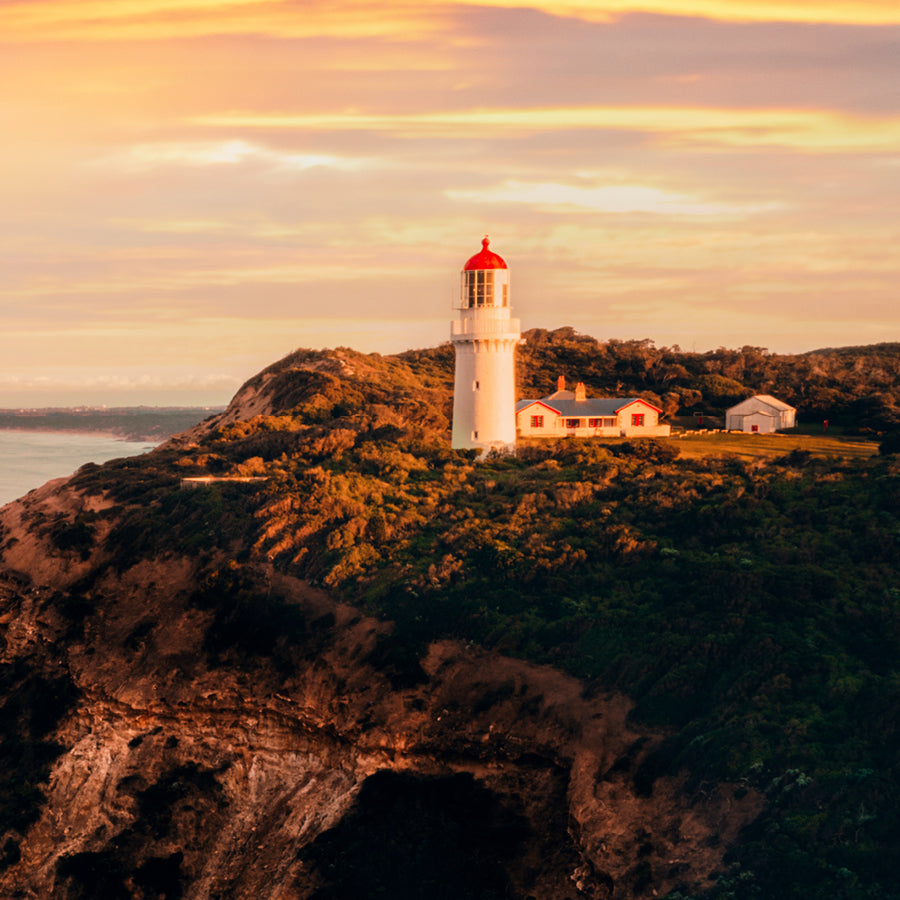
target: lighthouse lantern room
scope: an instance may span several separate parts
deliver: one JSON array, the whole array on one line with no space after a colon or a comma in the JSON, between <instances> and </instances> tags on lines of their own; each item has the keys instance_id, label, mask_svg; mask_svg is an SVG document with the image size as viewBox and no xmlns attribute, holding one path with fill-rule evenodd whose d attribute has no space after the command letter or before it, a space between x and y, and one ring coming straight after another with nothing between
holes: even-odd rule
<instances>
[{"instance_id":1,"label":"lighthouse lantern room","mask_svg":"<svg viewBox=\"0 0 900 900\"><path fill-rule=\"evenodd\" d=\"M462 272L458 318L451 323L451 339L455 352L455 377L452 440L453 448L469 448L511 450L515 445L515 349L521 338L520 320L510 318L509 272L506 262L489 248L489 239L486 235L482 242L482 250L467 261Z\"/></svg>"}]
</instances>

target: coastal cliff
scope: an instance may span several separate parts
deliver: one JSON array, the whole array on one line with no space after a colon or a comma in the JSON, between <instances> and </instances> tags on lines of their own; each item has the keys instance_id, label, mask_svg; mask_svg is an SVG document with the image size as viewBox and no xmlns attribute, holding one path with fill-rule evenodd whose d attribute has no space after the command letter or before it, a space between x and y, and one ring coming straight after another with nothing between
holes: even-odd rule
<instances>
[{"instance_id":1,"label":"coastal cliff","mask_svg":"<svg viewBox=\"0 0 900 900\"><path fill-rule=\"evenodd\" d=\"M6 587L7 662L28 667L29 676L71 697L52 734L58 747L34 821L22 829L17 861L0 876L3 896L44 897L150 896L247 897L367 896L353 880L370 877L381 853L402 869L406 853L417 857L409 875L426 881L442 870L455 875L454 896L478 896L486 883L520 897L619 896L681 882L703 885L740 827L758 808L751 796L737 802L725 787L699 805L689 801L677 779L665 779L648 797L635 787L635 776L656 738L627 724L628 701L615 696L584 699L578 681L555 671L448 642L433 643L422 661L424 676L418 684L399 687L370 657L385 626L301 583L269 571L265 587L282 600L294 634L305 631L278 659L232 660L227 649L214 661L205 642L211 613L188 603L197 573L190 559L149 560L114 578L98 580L85 600L93 609L79 621L72 618L70 584ZM374 862L349 851L359 841L369 846ZM435 888L438 896L452 896L446 884Z\"/></svg>"},{"instance_id":2,"label":"coastal cliff","mask_svg":"<svg viewBox=\"0 0 900 900\"><path fill-rule=\"evenodd\" d=\"M766 468L677 462L674 454L645 448L557 448L479 466L444 445L450 394L439 354L382 359L346 351L300 351L246 383L227 410L143 457L83 469L0 509L0 615L3 627L3 773L0 777L0 894L13 898L194 898L505 897L556 900L665 896L749 896L764 882L766 837L793 803L820 804L812 776L782 773L814 757L795 725L806 687L774 642L796 652L788 626L759 635L758 621L776 616L748 564L756 545L712 559L708 541L732 544L739 511L728 492L763 497L774 535L779 484L799 485L807 475L795 460ZM183 491L182 477L209 475L268 479ZM840 588L819 565L813 586L838 610ZM830 490L873 472L841 462ZM890 576L887 544L869 560L879 580ZM715 566L743 580L723 592ZM639 587L648 574L670 580L664 589ZM834 744L840 767L851 766L851 750ZM876 851L887 840L857 826ZM697 516L691 544L681 517ZM889 744L894 734L872 721ZM864 704L869 686L854 686Z\"/></svg>"}]
</instances>

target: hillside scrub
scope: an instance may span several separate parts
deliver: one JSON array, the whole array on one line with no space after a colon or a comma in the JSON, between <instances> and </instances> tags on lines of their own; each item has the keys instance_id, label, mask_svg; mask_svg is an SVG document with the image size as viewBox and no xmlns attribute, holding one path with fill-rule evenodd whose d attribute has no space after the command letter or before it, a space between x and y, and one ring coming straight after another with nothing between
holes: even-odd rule
<instances>
[{"instance_id":1,"label":"hillside scrub","mask_svg":"<svg viewBox=\"0 0 900 900\"><path fill-rule=\"evenodd\" d=\"M526 343L518 354L518 378L521 397L541 397L555 390L557 376L564 375L570 383L584 381L589 396L641 396L658 405L668 416L700 414L722 417L726 408L753 394L771 394L797 408L800 421L847 428L856 433L883 433L900 425L900 344L879 344L866 347L817 350L802 354L774 354L761 347L723 348L702 353L685 351L677 346L658 348L649 340L599 341L567 327L553 331L537 329L525 333Z\"/></svg>"},{"instance_id":2,"label":"hillside scrub","mask_svg":"<svg viewBox=\"0 0 900 900\"><path fill-rule=\"evenodd\" d=\"M652 792L658 776L687 768L699 793L707 781L725 781L764 792L770 805L731 856L732 868L710 897L889 897L893 894L892 851L900 841L900 728L894 714L900 703L900 466L892 454L866 460L822 459L794 453L778 459L680 458L674 445L657 442L560 441L475 463L473 452L448 450L449 387L442 380L452 361L442 347L385 360L341 350L341 373L327 372L327 355L294 355L266 372L273 401L266 413L206 431L196 444L81 472L75 484L116 498L116 522L109 546L120 567L167 547L189 547L209 569L194 602L215 612L206 649L227 659L230 645L289 664L278 635L291 618L266 594L264 623L252 631L253 565L259 560L326 588L336 596L395 624L374 651L394 667L398 683L416 680L419 654L435 639L456 638L563 669L583 679L585 693L616 688L635 700L634 720L670 729L671 737L639 774L644 791ZM684 396L736 397L739 387L776 393L791 403L811 360L791 365L754 348L705 355L656 350L645 342L603 344L564 330L532 333L521 361L526 392L548 393L562 371L601 389L606 383L627 394L645 385ZM174 475L203 474L215 471L264 473L269 480L260 485L178 493ZM822 352L814 362L824 386L853 364L843 352ZM871 427L893 414L894 395L886 388ZM900 361L889 347L880 350L883 373ZM830 410L853 408L852 392ZM231 606L216 609L220 593Z\"/></svg>"}]
</instances>

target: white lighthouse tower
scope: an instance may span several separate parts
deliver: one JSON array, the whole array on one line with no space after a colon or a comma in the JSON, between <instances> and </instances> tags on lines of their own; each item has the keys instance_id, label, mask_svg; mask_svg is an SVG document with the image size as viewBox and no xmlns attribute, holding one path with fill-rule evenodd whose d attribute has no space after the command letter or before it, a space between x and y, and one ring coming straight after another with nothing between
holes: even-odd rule
<instances>
[{"instance_id":1,"label":"white lighthouse tower","mask_svg":"<svg viewBox=\"0 0 900 900\"><path fill-rule=\"evenodd\" d=\"M515 412L515 349L521 338L520 320L510 318L509 289L509 270L504 260L489 249L489 238L484 236L482 250L467 261L462 272L459 316L451 325L451 339L455 352L455 380L452 437L452 447L508 450L514 448L516 439Z\"/></svg>"}]
</instances>

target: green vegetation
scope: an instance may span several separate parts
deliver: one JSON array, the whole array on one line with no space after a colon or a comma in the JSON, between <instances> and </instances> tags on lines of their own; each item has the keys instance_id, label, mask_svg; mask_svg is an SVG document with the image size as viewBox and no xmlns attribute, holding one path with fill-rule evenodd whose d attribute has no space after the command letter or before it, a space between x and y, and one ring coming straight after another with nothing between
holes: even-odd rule
<instances>
[{"instance_id":1,"label":"green vegetation","mask_svg":"<svg viewBox=\"0 0 900 900\"><path fill-rule=\"evenodd\" d=\"M554 390L557 376L564 375L570 381L584 381L589 396L643 396L664 410L668 416L701 414L720 418L727 407L754 393L771 394L798 408L800 422L820 426L824 423L859 434L874 434L896 429L900 423L900 344L881 344L859 348L825 349L797 355L772 354L763 348L747 346L740 349L721 348L706 353L686 352L677 347L658 348L649 340L599 342L568 327L551 332L536 328L526 334L527 342L518 355L521 396L543 396Z\"/></svg>"},{"instance_id":2,"label":"green vegetation","mask_svg":"<svg viewBox=\"0 0 900 900\"><path fill-rule=\"evenodd\" d=\"M566 441L523 446L517 456L475 462L472 453L448 450L450 365L446 347L389 359L352 353L291 355L254 380L277 398L270 413L213 433L200 446L82 470L75 483L86 491L105 491L115 499L112 561L122 568L150 554L188 551L209 565L193 603L214 612L205 650L218 661L267 656L280 668L300 663L284 639L309 640L305 627L254 580L253 562L264 558L397 625L375 652L401 681L419 678L418 654L430 640L453 636L564 669L584 680L586 692L616 688L634 698L636 719L670 730L671 738L637 775L642 790L651 792L659 775L687 770L697 791L708 778L763 792L769 805L730 857L731 868L712 898L885 898L896 896L891 860L900 840L900 578L900 466L892 446L823 435L755 436L706 435L667 441ZM768 391L798 405L830 402L813 409L852 432L890 432L896 417L897 347L892 344L853 356L837 350L793 358L774 357L754 348L705 355L656 350L647 342L598 342L564 331L532 333L521 362L524 393L548 393L559 373L588 382L589 392L643 393L669 410L728 401L751 391ZM266 474L265 484L178 491L177 478L211 473ZM86 534L61 531L75 552ZM827 393L838 378L848 379L845 393Z\"/></svg>"},{"instance_id":3,"label":"green vegetation","mask_svg":"<svg viewBox=\"0 0 900 900\"><path fill-rule=\"evenodd\" d=\"M72 551L77 551L83 560L87 559L93 546L95 538L95 528L92 523L97 519L96 514L81 513L70 523L63 514L59 514L46 531L56 549L63 552Z\"/></svg>"},{"instance_id":4,"label":"green vegetation","mask_svg":"<svg viewBox=\"0 0 900 900\"><path fill-rule=\"evenodd\" d=\"M748 462L768 461L793 453L804 453L817 458L867 459L879 451L874 441L843 437L805 434L792 432L782 434L700 433L690 433L670 438L671 443L678 448L681 458L703 458L733 456Z\"/></svg>"}]
</instances>

